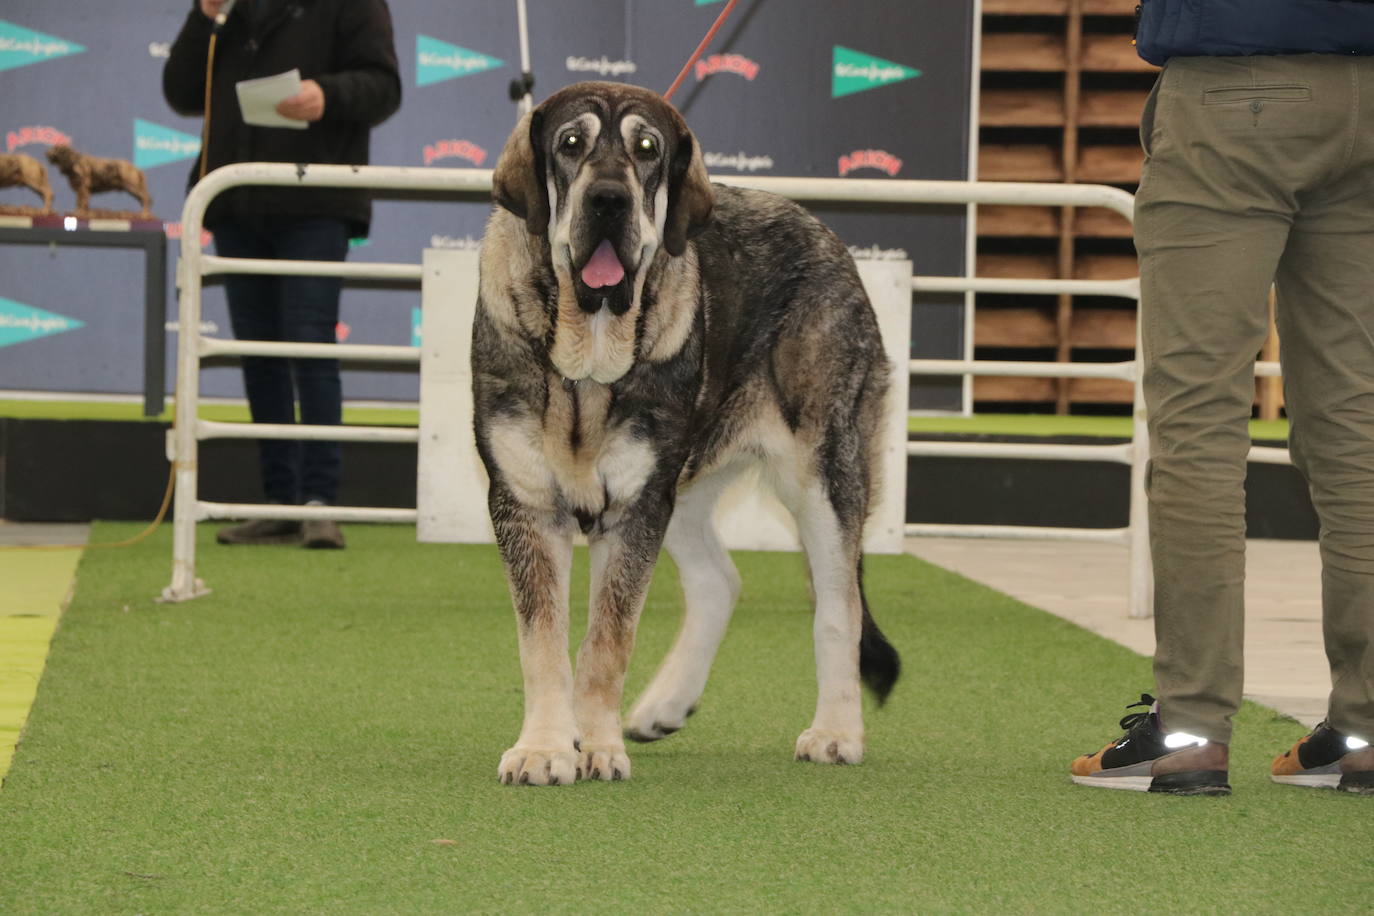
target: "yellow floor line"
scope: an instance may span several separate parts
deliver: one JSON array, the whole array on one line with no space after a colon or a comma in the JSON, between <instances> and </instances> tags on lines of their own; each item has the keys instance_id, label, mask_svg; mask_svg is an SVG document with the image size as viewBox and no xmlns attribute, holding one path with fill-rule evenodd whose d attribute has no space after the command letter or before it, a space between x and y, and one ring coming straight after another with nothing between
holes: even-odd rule
<instances>
[{"instance_id":1,"label":"yellow floor line","mask_svg":"<svg viewBox=\"0 0 1374 916\"><path fill-rule=\"evenodd\" d=\"M52 638L73 586L81 549L49 551L0 551L0 780L7 773L22 730L33 702Z\"/></svg>"}]
</instances>

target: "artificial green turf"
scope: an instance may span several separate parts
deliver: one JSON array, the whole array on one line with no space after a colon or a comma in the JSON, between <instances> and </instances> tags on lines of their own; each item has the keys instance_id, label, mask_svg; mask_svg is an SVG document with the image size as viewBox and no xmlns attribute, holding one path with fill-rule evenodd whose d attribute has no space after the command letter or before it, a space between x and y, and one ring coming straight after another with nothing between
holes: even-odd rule
<instances>
[{"instance_id":1,"label":"artificial green turf","mask_svg":"<svg viewBox=\"0 0 1374 916\"><path fill-rule=\"evenodd\" d=\"M1023 912L1366 912L1373 887L1374 799L1276 786L1267 781L1268 757L1303 734L1299 724L1249 704L1239 716L1229 798L1173 798L1072 787L1065 772L1070 758L1114 738L1121 707L1150 682L1148 661L1065 622L909 557L870 557L866 564L871 608L905 658L905 675L885 709L868 709L868 758L857 768L793 763L790 751L814 704L811 628L801 559L791 555L739 554L745 592L698 713L681 733L651 746L632 746L633 780L544 789L498 785L496 761L518 732L522 698L511 611L493 548L414 544L412 528L349 526L346 552L214 547L211 526L202 526L199 571L215 593L182 606L152 603L170 572L168 531L133 549L88 552L12 770L0 794L0 913L28 913ZM631 695L644 685L674 632L681 604L666 560L650 596L630 677ZM137 526L99 525L92 540L117 540ZM579 551L573 594L586 595L585 551Z\"/></svg>"}]
</instances>

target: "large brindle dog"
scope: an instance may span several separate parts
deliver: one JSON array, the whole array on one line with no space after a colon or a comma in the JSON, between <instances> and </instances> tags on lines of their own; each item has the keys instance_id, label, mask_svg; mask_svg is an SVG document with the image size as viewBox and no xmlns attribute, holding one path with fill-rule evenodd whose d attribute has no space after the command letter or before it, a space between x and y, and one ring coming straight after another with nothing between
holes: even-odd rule
<instances>
[{"instance_id":1,"label":"large brindle dog","mask_svg":"<svg viewBox=\"0 0 1374 916\"><path fill-rule=\"evenodd\" d=\"M874 314L845 245L805 210L775 195L709 184L697 143L678 112L652 92L620 84L582 83L560 90L519 123L496 165L493 210L482 245L480 289L472 342L476 441L490 478L489 507L515 606L525 692L523 729L498 766L502 782L544 785L630 777L624 739L656 740L680 729L698 701L739 591L739 577L711 522L720 491L747 467L759 466L797 522L812 577L818 697L813 721L795 743L798 760L858 764L864 752L860 681L884 699L898 677L899 659L868 613L861 575L862 532L879 481L878 440L889 370ZM653 567L663 545L678 565L687 609L676 643L622 729L620 710L626 668ZM588 627L573 674L568 656L570 567L573 535L579 527L590 543L591 587Z\"/></svg>"},{"instance_id":2,"label":"large brindle dog","mask_svg":"<svg viewBox=\"0 0 1374 916\"><path fill-rule=\"evenodd\" d=\"M142 217L151 217L151 197L148 191L144 174L129 161L91 156L75 150L63 144L51 146L46 156L67 178L76 196L76 213L88 212L91 193L120 190L126 191L140 200Z\"/></svg>"}]
</instances>

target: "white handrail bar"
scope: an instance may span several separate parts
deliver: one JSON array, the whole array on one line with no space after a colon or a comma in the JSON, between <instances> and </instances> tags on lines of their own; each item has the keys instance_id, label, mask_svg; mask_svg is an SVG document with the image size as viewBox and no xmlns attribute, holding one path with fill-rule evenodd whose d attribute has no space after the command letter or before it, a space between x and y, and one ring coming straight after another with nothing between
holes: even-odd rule
<instances>
[{"instance_id":1,"label":"white handrail bar","mask_svg":"<svg viewBox=\"0 0 1374 916\"><path fill-rule=\"evenodd\" d=\"M197 521L232 518L237 519L323 519L339 521L386 523L414 523L418 516L417 510L409 508L342 507L334 506L286 506L274 504L240 504L199 501L197 505Z\"/></svg>"},{"instance_id":2,"label":"white handrail bar","mask_svg":"<svg viewBox=\"0 0 1374 916\"><path fill-rule=\"evenodd\" d=\"M202 260L202 275L243 274L269 274L300 276L336 276L346 278L361 278L418 281L421 277L421 267L417 264L371 262L350 263L346 262L233 258L205 255Z\"/></svg>"},{"instance_id":3,"label":"white handrail bar","mask_svg":"<svg viewBox=\"0 0 1374 916\"><path fill-rule=\"evenodd\" d=\"M907 443L906 453L911 456L1012 458L1098 462L1113 462L1130 465L1133 460L1133 451L1130 442L1100 445L1088 444L1046 444L1038 443L928 440L912 440Z\"/></svg>"},{"instance_id":4,"label":"white handrail bar","mask_svg":"<svg viewBox=\"0 0 1374 916\"><path fill-rule=\"evenodd\" d=\"M912 286L915 292L960 292L1038 294L1051 295L1064 293L1084 296L1088 295L1113 296L1124 298L1138 298L1139 283L1137 278L1107 281L1102 280L1034 279L1021 280L1009 278L913 277Z\"/></svg>"},{"instance_id":5,"label":"white handrail bar","mask_svg":"<svg viewBox=\"0 0 1374 916\"><path fill-rule=\"evenodd\" d=\"M197 421L197 439L276 439L291 440L307 438L315 438L339 441L413 443L420 441L418 427L362 426L252 423L202 420Z\"/></svg>"},{"instance_id":6,"label":"white handrail bar","mask_svg":"<svg viewBox=\"0 0 1374 916\"><path fill-rule=\"evenodd\" d=\"M1023 526L917 523L905 525L905 533L911 537L952 537L1036 540L1053 540L1114 543L1128 546L1133 542L1131 527L1115 528L1068 528L1041 526Z\"/></svg>"},{"instance_id":7,"label":"white handrail bar","mask_svg":"<svg viewBox=\"0 0 1374 916\"><path fill-rule=\"evenodd\" d=\"M1135 363L1131 361L1123 362L1061 363L1030 361L961 360L949 359L913 359L908 362L908 373L918 375L948 375L969 374L1011 377L1090 378L1135 380Z\"/></svg>"},{"instance_id":8,"label":"white handrail bar","mask_svg":"<svg viewBox=\"0 0 1374 916\"><path fill-rule=\"evenodd\" d=\"M201 356L230 355L249 355L287 357L310 357L362 361L418 364L420 358L418 348L398 345L296 343L265 341L242 341L204 337L198 351Z\"/></svg>"}]
</instances>

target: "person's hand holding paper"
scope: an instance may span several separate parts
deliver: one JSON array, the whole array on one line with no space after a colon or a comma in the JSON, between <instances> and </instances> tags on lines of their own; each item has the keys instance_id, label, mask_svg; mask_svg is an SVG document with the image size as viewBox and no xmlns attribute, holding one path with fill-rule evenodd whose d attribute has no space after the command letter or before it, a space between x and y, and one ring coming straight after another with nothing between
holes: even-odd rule
<instances>
[{"instance_id":1,"label":"person's hand holding paper","mask_svg":"<svg viewBox=\"0 0 1374 916\"><path fill-rule=\"evenodd\" d=\"M235 85L244 122L253 126L305 129L309 121L318 120L324 111L324 94L315 80L300 80L299 70L293 69L280 74L238 82Z\"/></svg>"}]
</instances>

